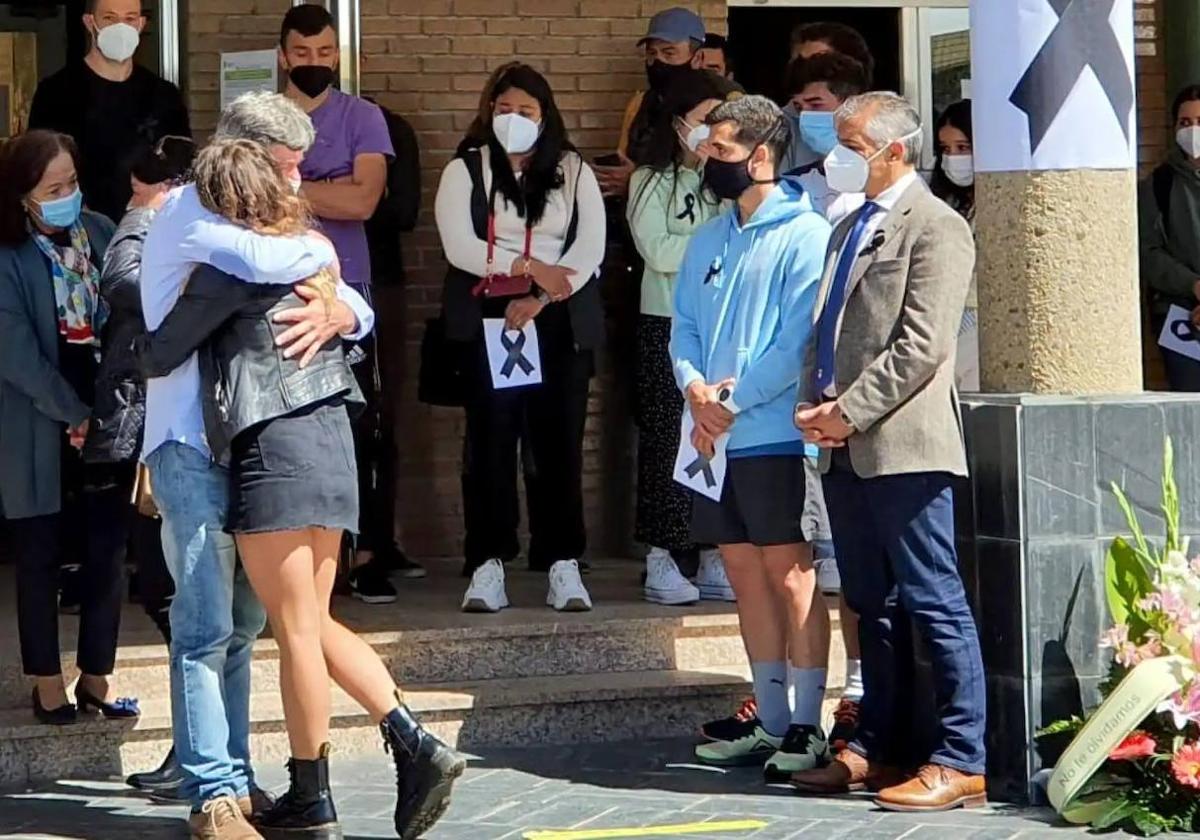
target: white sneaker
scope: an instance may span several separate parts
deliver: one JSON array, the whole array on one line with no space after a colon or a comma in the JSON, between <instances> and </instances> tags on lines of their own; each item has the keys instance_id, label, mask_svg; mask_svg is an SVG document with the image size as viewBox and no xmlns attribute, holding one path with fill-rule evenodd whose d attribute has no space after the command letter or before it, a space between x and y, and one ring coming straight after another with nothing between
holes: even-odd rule
<instances>
[{"instance_id":1,"label":"white sneaker","mask_svg":"<svg viewBox=\"0 0 1200 840\"><path fill-rule=\"evenodd\" d=\"M709 549L701 552L696 583L701 598L705 600L720 600L730 602L736 602L736 597L726 575L724 566L719 551L715 549Z\"/></svg>"},{"instance_id":2,"label":"white sneaker","mask_svg":"<svg viewBox=\"0 0 1200 840\"><path fill-rule=\"evenodd\" d=\"M494 613L508 607L509 603L505 587L505 576L503 564L499 559L491 559L475 570L462 602L462 611L470 613Z\"/></svg>"},{"instance_id":3,"label":"white sneaker","mask_svg":"<svg viewBox=\"0 0 1200 840\"><path fill-rule=\"evenodd\" d=\"M579 612L592 610L592 601L581 579L578 562L574 560L556 561L549 571L549 587L546 601L548 605L561 612Z\"/></svg>"},{"instance_id":4,"label":"white sneaker","mask_svg":"<svg viewBox=\"0 0 1200 840\"><path fill-rule=\"evenodd\" d=\"M838 594L841 590L840 575L835 558L826 558L816 562L817 582L817 589L824 594Z\"/></svg>"},{"instance_id":5,"label":"white sneaker","mask_svg":"<svg viewBox=\"0 0 1200 840\"><path fill-rule=\"evenodd\" d=\"M686 605L695 603L701 598L698 588L681 574L674 560L665 549L652 547L646 559L646 578L644 586L644 597L647 602L665 605Z\"/></svg>"}]
</instances>

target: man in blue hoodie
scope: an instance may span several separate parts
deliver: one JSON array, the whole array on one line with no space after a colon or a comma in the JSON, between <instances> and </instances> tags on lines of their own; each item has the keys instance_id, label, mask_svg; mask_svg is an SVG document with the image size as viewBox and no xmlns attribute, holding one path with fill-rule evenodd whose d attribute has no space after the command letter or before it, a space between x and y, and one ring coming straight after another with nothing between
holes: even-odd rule
<instances>
[{"instance_id":1,"label":"man in blue hoodie","mask_svg":"<svg viewBox=\"0 0 1200 840\"><path fill-rule=\"evenodd\" d=\"M823 606L812 610L815 586L811 548L805 543L800 521L805 499L805 444L792 423L792 397L801 375L813 327L813 312L831 227L795 182L778 179L778 165L792 137L781 109L765 97L749 96L719 105L706 120L708 136L700 150L706 157L704 180L718 198L732 202L730 209L696 230L677 276L671 346L677 383L686 396L695 427L692 441L701 453L712 455L718 438L728 434L726 475L719 503L697 494L694 505L692 538L718 546L737 599L741 629L752 668L758 715L727 738L698 746L697 758L713 765L766 764L767 777L781 779L824 762L829 750L819 723L827 663L816 660L806 639L828 635L828 617Z\"/></svg>"}]
</instances>

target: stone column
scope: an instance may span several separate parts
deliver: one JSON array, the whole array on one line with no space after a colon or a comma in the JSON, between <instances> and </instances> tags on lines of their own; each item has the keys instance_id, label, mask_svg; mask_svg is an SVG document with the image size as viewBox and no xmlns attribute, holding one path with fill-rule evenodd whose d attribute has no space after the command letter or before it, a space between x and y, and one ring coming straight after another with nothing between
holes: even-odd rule
<instances>
[{"instance_id":1,"label":"stone column","mask_svg":"<svg viewBox=\"0 0 1200 840\"><path fill-rule=\"evenodd\" d=\"M1106 394L1139 392L1142 388L1136 210L1136 131L1134 115L1132 0L972 0L974 127L977 176L976 188L982 391L1003 393Z\"/></svg>"}]
</instances>

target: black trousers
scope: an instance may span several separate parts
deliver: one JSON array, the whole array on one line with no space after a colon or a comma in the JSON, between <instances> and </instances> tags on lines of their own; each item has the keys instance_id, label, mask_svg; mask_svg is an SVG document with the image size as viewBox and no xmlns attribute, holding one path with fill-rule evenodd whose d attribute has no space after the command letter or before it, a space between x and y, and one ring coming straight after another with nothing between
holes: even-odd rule
<instances>
[{"instance_id":1,"label":"black trousers","mask_svg":"<svg viewBox=\"0 0 1200 840\"><path fill-rule=\"evenodd\" d=\"M143 609L154 623L169 646L171 639L169 616L170 602L174 595L174 584L167 568L162 548L161 520L155 517L142 516L135 511L132 515L132 520L129 538L129 549L134 559L137 572L137 597Z\"/></svg>"},{"instance_id":2,"label":"black trousers","mask_svg":"<svg viewBox=\"0 0 1200 840\"><path fill-rule=\"evenodd\" d=\"M396 452L392 426L384 407L376 337L373 333L348 349L348 356L357 381L367 403L365 410L354 422L352 428L359 487L359 525L355 549L383 554L395 550Z\"/></svg>"},{"instance_id":3,"label":"black trousers","mask_svg":"<svg viewBox=\"0 0 1200 840\"><path fill-rule=\"evenodd\" d=\"M476 348L477 364L466 408L467 423L463 477L466 569L469 573L491 558L508 559L519 554L518 530L520 518L517 485L518 440L528 453L524 458L530 534L529 567L544 572L556 561L581 558L586 548L582 488L583 437L587 411L589 381L595 370L592 351L575 349L566 306L550 306L537 320L544 382L537 386L494 390L482 338Z\"/></svg>"},{"instance_id":4,"label":"black trousers","mask_svg":"<svg viewBox=\"0 0 1200 840\"><path fill-rule=\"evenodd\" d=\"M104 676L113 673L122 599L121 547L127 539L131 509L129 503L133 474L132 465L84 465L75 449L65 448L62 454L63 505L60 513L9 521L17 551L17 593L20 646L25 674L47 678L61 673L57 603L60 557L70 534L84 532L87 538L81 561L80 582L81 606L76 665L83 673Z\"/></svg>"}]
</instances>

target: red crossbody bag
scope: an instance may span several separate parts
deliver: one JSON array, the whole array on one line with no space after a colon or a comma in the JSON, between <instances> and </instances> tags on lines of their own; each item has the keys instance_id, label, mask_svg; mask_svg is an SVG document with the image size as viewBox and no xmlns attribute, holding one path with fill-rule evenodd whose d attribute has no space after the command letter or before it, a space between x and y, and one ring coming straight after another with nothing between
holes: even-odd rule
<instances>
[{"instance_id":1,"label":"red crossbody bag","mask_svg":"<svg viewBox=\"0 0 1200 840\"><path fill-rule=\"evenodd\" d=\"M524 274L519 275L494 272L495 230L495 220L494 205L495 191L493 190L489 204L489 210L487 222L487 259L485 275L472 290L473 295L488 298L499 298L527 296L533 287L533 279L529 269L531 259L532 227L526 224L523 257Z\"/></svg>"}]
</instances>

